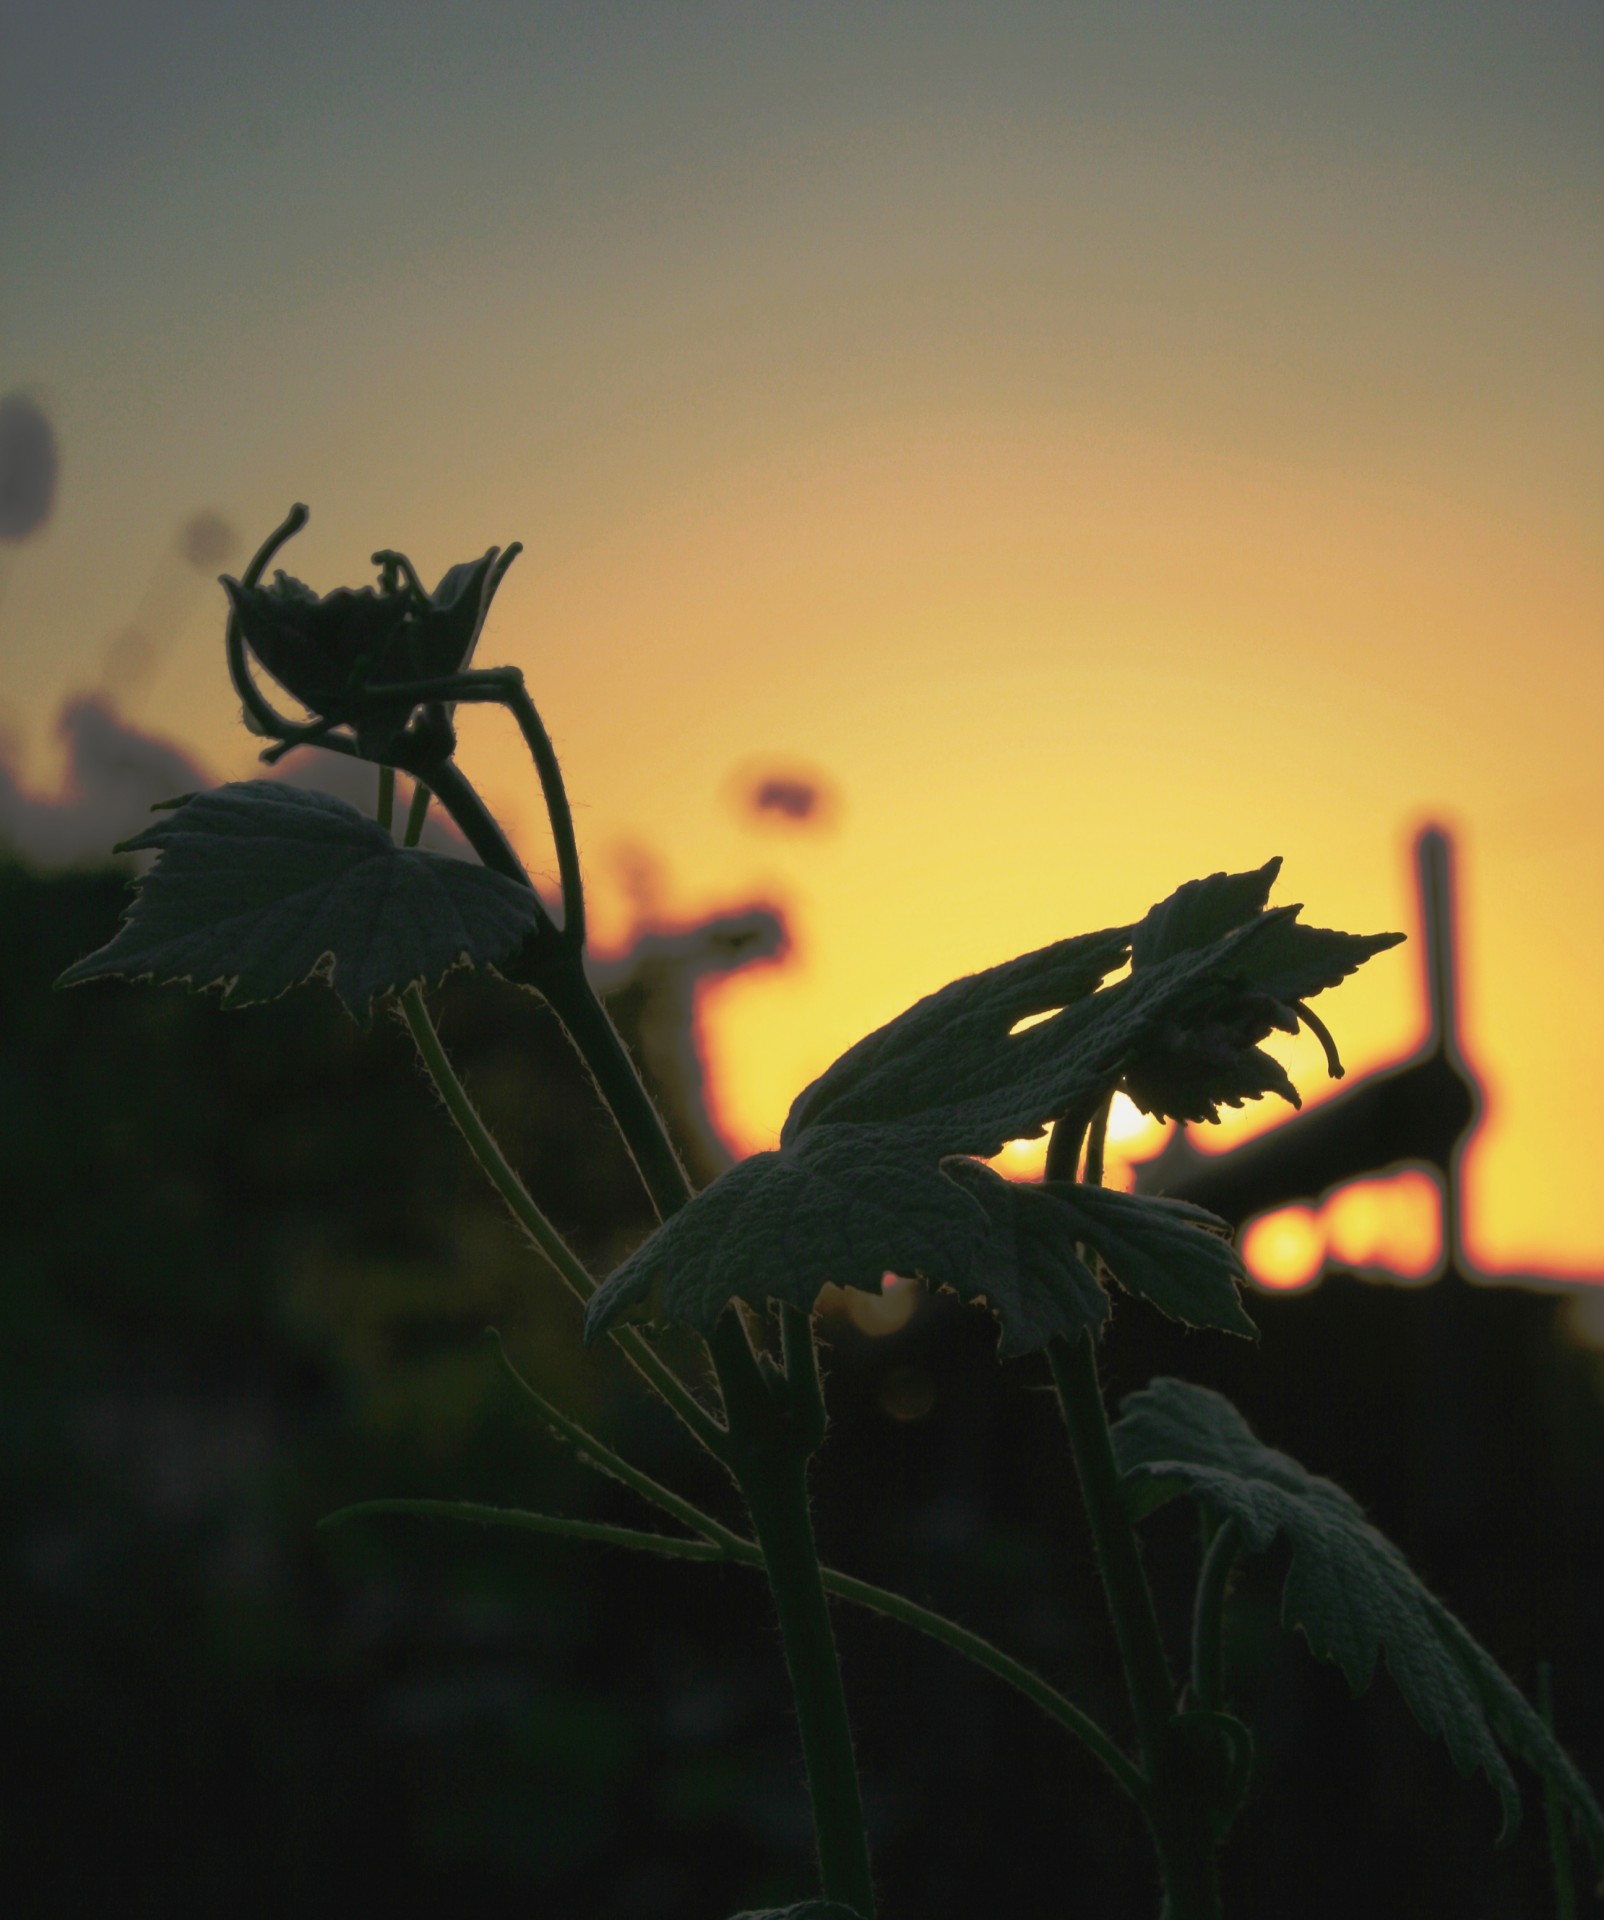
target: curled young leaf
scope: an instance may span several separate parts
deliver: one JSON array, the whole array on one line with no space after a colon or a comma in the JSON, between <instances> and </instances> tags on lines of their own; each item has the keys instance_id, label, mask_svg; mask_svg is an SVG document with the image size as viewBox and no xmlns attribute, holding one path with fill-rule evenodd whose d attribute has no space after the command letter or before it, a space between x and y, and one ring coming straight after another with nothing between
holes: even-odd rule
<instances>
[{"instance_id":1,"label":"curled young leaf","mask_svg":"<svg viewBox=\"0 0 1604 1920\"><path fill-rule=\"evenodd\" d=\"M1331 1077L1341 1077L1342 1067L1329 1033L1304 1003L1314 995L1337 984L1371 956L1401 942L1402 933L1359 936L1305 926L1298 921L1299 906L1267 909L1268 894L1282 864L1278 858L1244 875L1220 873L1186 884L1150 911L1132 933L1132 977L1201 950L1219 951L1229 941L1230 955L1194 1002L1157 1023L1127 1067L1121 1087L1140 1109L1161 1118L1217 1122L1221 1105L1237 1106L1271 1092L1300 1107L1299 1094L1281 1065L1258 1045L1274 1030L1296 1033L1301 1020L1323 1041Z\"/></svg>"},{"instance_id":2,"label":"curled young leaf","mask_svg":"<svg viewBox=\"0 0 1604 1920\"><path fill-rule=\"evenodd\" d=\"M271 1000L323 970L346 1010L367 1025L374 997L420 981L433 981L458 964L484 965L508 958L535 927L542 908L534 892L482 867L397 845L386 830L341 799L265 779L196 794L118 849L157 851L113 940L62 973L59 986L112 976L220 987L226 1007Z\"/></svg>"},{"instance_id":3,"label":"curled young leaf","mask_svg":"<svg viewBox=\"0 0 1604 1920\"><path fill-rule=\"evenodd\" d=\"M1416 1719L1428 1733L1442 1737L1462 1774L1481 1768L1499 1794L1507 1833L1519 1820L1520 1797L1504 1749L1555 1781L1570 1818L1604 1868L1604 1815L1568 1757L1512 1682L1443 1604L1424 1587L1397 1548L1366 1520L1357 1503L1345 1491L1258 1440L1231 1402L1207 1388L1164 1377L1124 1400L1112 1439L1133 1508L1140 1516L1183 1492L1236 1521L1246 1551L1261 1555L1280 1536L1293 1550L1281 1602L1283 1622L1302 1631L1315 1655L1339 1664L1355 1694L1368 1687L1382 1657Z\"/></svg>"},{"instance_id":4,"label":"curled young leaf","mask_svg":"<svg viewBox=\"0 0 1604 1920\"><path fill-rule=\"evenodd\" d=\"M493 593L498 548L491 548L482 558L450 567L433 593L425 595L404 556L385 554L385 580L378 588L337 589L321 597L303 583L279 570L269 586L251 586L225 575L221 580L245 643L269 673L307 709L329 723L352 722L361 754L377 758L395 745L412 715L410 703L365 704L363 689L448 676L468 667Z\"/></svg>"}]
</instances>

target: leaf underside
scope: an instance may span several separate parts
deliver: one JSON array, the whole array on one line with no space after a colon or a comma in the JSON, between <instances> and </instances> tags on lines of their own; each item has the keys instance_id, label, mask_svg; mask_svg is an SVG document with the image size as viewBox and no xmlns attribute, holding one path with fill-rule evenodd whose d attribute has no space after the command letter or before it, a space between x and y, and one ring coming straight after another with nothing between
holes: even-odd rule
<instances>
[{"instance_id":1,"label":"leaf underside","mask_svg":"<svg viewBox=\"0 0 1604 1920\"><path fill-rule=\"evenodd\" d=\"M1572 1821L1604 1868L1604 1812L1539 1716L1490 1656L1417 1578L1398 1549L1367 1521L1357 1503L1340 1488L1259 1441L1230 1401L1209 1389L1163 1377L1125 1399L1112 1437L1131 1503L1139 1517L1184 1492L1236 1521L1247 1551L1260 1555L1280 1536L1292 1547L1282 1604L1283 1625L1301 1630L1314 1654L1340 1665L1355 1695L1369 1686L1381 1655L1420 1726L1443 1739L1461 1773L1482 1769L1499 1795L1506 1836L1519 1821L1520 1798L1504 1749L1555 1782Z\"/></svg>"},{"instance_id":2,"label":"leaf underside","mask_svg":"<svg viewBox=\"0 0 1604 1920\"><path fill-rule=\"evenodd\" d=\"M350 1013L366 1026L374 997L441 976L457 964L490 965L513 954L534 926L539 905L533 892L483 867L396 845L389 832L343 800L274 781L254 780L195 795L118 849L158 852L112 942L68 968L58 986L115 976L220 988L225 1007L266 1002L321 974Z\"/></svg>"}]
</instances>

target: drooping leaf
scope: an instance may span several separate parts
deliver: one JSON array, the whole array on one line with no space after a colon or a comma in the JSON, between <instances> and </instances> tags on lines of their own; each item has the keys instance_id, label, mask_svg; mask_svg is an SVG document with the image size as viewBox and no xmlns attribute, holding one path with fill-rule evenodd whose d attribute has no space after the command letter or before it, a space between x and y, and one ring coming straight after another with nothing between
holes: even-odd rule
<instances>
[{"instance_id":1,"label":"drooping leaf","mask_svg":"<svg viewBox=\"0 0 1604 1920\"><path fill-rule=\"evenodd\" d=\"M490 964L513 953L534 925L539 911L536 895L507 878L471 864L396 845L387 831L343 800L273 781L255 780L197 794L118 849L158 853L112 941L65 971L58 986L111 976L221 987L224 1006L270 1001L323 970L347 1010L366 1025L374 996L438 977L457 964Z\"/></svg>"},{"instance_id":2,"label":"drooping leaf","mask_svg":"<svg viewBox=\"0 0 1604 1920\"><path fill-rule=\"evenodd\" d=\"M1237 1285L1246 1277L1242 1262L1230 1239L1228 1224L1192 1203L1152 1196L1137 1196L1102 1187L1053 1182L1043 1188L1064 1215L1068 1232L1094 1247L1122 1288L1149 1301L1171 1319L1255 1338L1258 1330L1241 1305Z\"/></svg>"},{"instance_id":3,"label":"drooping leaf","mask_svg":"<svg viewBox=\"0 0 1604 1920\"><path fill-rule=\"evenodd\" d=\"M1241 1264L1212 1215L1186 1204L1063 1183L1012 1183L973 1159L951 1157L931 1165L909 1157L885 1128L822 1127L806 1134L794 1148L755 1155L738 1165L669 1221L618 1268L593 1298L586 1318L587 1341L627 1316L688 1324L707 1336L732 1298L757 1306L774 1299L809 1311L826 1281L879 1293L886 1272L913 1275L990 1309L1001 1323L1000 1356L1007 1359L1041 1349L1054 1337L1100 1332L1108 1311L1107 1295L1079 1255L1078 1242L1094 1246L1123 1285L1187 1324L1255 1333L1235 1294Z\"/></svg>"},{"instance_id":4,"label":"drooping leaf","mask_svg":"<svg viewBox=\"0 0 1604 1920\"><path fill-rule=\"evenodd\" d=\"M689 1325L706 1335L734 1298L759 1306L772 1298L810 1310L826 1281L878 1294L886 1271L923 1276L934 1285L961 1285L989 1228L985 1209L933 1166L909 1160L881 1128L825 1129L782 1152L760 1152L739 1163L668 1220L611 1275L589 1304L584 1337L591 1341L622 1317L642 1317Z\"/></svg>"},{"instance_id":5,"label":"drooping leaf","mask_svg":"<svg viewBox=\"0 0 1604 1920\"><path fill-rule=\"evenodd\" d=\"M1251 1331L1234 1294L1240 1265L1204 1219L1119 1195L1081 1201L1045 1190L1020 1202L965 1165L992 1158L1008 1141L1037 1135L1066 1114L1087 1112L1144 1064L1167 1100L1183 1079L1186 1107L1278 1088L1297 1098L1281 1069L1262 1054L1269 1079L1244 1050L1272 1006L1272 1024L1296 1025L1295 1015L1254 984L1255 948L1264 943L1275 979L1317 953L1305 943L1286 945L1297 908L1263 908L1276 862L1252 876L1216 876L1159 904L1141 925L1074 938L949 984L850 1048L793 1103L777 1153L762 1154L725 1175L624 1263L593 1299L586 1326L590 1338L624 1314L653 1314L708 1330L729 1300L783 1300L806 1309L826 1281L877 1292L887 1271L917 1276L988 1304L1003 1323L1002 1353L1028 1352L1052 1335L1101 1323L1075 1243L1094 1245L1126 1287L1192 1324ZM1130 954L1133 932L1143 934L1143 964L1112 985L1100 985ZM1353 943L1368 952L1393 937ZM1224 1022L1225 1044L1209 1038Z\"/></svg>"},{"instance_id":6,"label":"drooping leaf","mask_svg":"<svg viewBox=\"0 0 1604 1920\"><path fill-rule=\"evenodd\" d=\"M1574 1766L1513 1683L1446 1608L1419 1581L1398 1549L1367 1521L1357 1503L1339 1487L1258 1440L1231 1402L1209 1389L1167 1377L1126 1398L1112 1434L1134 1512L1146 1513L1183 1492L1236 1520L1247 1552L1263 1553L1281 1536L1292 1548L1282 1601L1282 1622L1303 1632L1313 1653L1339 1664L1355 1694L1368 1687L1382 1657L1415 1717L1428 1733L1442 1737L1461 1772L1484 1771L1500 1797L1506 1833L1518 1822L1521 1801L1503 1749L1556 1780L1570 1817L1604 1868L1604 1815Z\"/></svg>"}]
</instances>

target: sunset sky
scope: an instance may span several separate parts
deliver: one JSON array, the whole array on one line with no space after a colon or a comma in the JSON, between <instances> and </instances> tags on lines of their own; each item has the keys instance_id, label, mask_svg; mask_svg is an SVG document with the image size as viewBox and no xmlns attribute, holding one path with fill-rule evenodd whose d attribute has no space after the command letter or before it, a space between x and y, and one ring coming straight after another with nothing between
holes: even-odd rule
<instances>
[{"instance_id":1,"label":"sunset sky","mask_svg":"<svg viewBox=\"0 0 1604 1920\"><path fill-rule=\"evenodd\" d=\"M67 799L57 714L87 691L225 780L255 767L221 660L222 594L174 549L196 511L221 513L252 547L298 498L314 517L283 563L321 590L367 580L375 546L406 549L427 580L491 544L523 539L479 657L522 665L564 759L604 944L630 930L629 875L650 855L669 918L764 898L791 916L796 955L710 992L705 1039L725 1125L744 1148L772 1144L791 1096L849 1042L944 980L1069 933L1128 920L1190 876L1287 857L1279 891L1321 925L1416 932L1410 840L1431 819L1457 835L1466 1042L1491 1099L1469 1162L1468 1243L1487 1269L1604 1272L1604 216L1604 12L1595 4L904 5L76 4L13 10L0 82L0 387L42 407L61 448L56 510L31 537L0 542L0 728L11 776L37 798ZM1424 1019L1413 940L1320 1004L1357 1071L1411 1046ZM552 866L511 724L468 723L463 758L539 873ZM821 778L833 799L824 820L759 822L738 803L743 776L773 768Z\"/></svg>"}]
</instances>

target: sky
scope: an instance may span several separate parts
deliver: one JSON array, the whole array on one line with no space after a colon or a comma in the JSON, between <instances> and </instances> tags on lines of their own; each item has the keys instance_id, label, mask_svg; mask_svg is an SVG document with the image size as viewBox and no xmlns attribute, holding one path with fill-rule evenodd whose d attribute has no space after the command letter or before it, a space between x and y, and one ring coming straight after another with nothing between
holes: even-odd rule
<instances>
[{"instance_id":1,"label":"sky","mask_svg":"<svg viewBox=\"0 0 1604 1920\"><path fill-rule=\"evenodd\" d=\"M108 715L219 781L255 771L221 661L222 596L213 582L301 499L313 518L282 563L321 590L367 580L375 547L405 549L427 580L494 543L523 540L478 657L521 665L563 757L603 945L623 943L644 900L665 921L766 901L787 914L790 957L708 987L702 1032L721 1122L743 1150L772 1144L791 1097L853 1039L949 978L1071 933L1133 919L1185 878L1286 856L1278 893L1321 925L1416 932L1410 842L1428 820L1456 836L1465 1040L1489 1100L1467 1160L1466 1239L1486 1270L1604 1273L1598 1094L1604 1067L1604 14L1595 4L955 5L238 5L61 3L12 10L0 86L0 386L49 418L58 451L52 511L25 535L0 514L0 788L31 821L73 803L73 746ZM1416 941L1320 1003L1353 1071L1397 1057L1423 1029ZM463 760L539 874L554 866L511 724L475 716ZM828 797L806 817L741 804L774 771Z\"/></svg>"}]
</instances>

